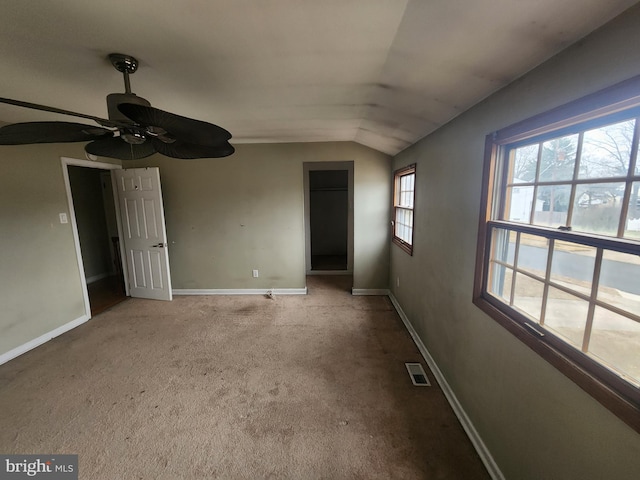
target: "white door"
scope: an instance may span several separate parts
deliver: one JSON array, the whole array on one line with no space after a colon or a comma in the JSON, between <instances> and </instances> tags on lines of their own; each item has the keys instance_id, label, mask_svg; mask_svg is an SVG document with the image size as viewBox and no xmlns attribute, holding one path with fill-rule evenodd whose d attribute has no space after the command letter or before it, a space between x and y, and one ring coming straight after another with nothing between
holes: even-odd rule
<instances>
[{"instance_id":1,"label":"white door","mask_svg":"<svg viewBox=\"0 0 640 480\"><path fill-rule=\"evenodd\" d=\"M122 226L124 257L127 270L131 297L165 300L172 300L172 296L163 205L160 184L159 168L155 167L114 170L117 187Z\"/></svg>"}]
</instances>

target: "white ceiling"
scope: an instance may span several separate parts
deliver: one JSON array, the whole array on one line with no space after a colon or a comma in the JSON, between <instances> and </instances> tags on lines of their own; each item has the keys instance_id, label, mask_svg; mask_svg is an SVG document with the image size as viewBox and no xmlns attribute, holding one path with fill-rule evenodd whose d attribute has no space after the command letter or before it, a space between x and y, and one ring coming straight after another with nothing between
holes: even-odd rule
<instances>
[{"instance_id":1,"label":"white ceiling","mask_svg":"<svg viewBox=\"0 0 640 480\"><path fill-rule=\"evenodd\" d=\"M124 91L122 77L105 58L109 52L125 53L137 57L141 67L131 78L132 90L158 108L220 125L233 133L232 143L332 141L352 140L393 155L625 10L638 0L249 0L112 0L99 2L84 0L30 1L0 0L0 96L53 106L106 118L106 94ZM0 120L7 122L72 119L0 104Z\"/></svg>"}]
</instances>

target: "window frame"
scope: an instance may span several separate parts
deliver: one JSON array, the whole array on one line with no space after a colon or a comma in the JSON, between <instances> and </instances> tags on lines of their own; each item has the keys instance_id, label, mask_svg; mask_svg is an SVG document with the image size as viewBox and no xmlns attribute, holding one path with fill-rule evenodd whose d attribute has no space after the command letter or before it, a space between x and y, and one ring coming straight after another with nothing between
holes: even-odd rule
<instances>
[{"instance_id":1,"label":"window frame","mask_svg":"<svg viewBox=\"0 0 640 480\"><path fill-rule=\"evenodd\" d=\"M413 256L413 251L415 224L415 190L416 168L416 163L406 166L394 171L393 196L393 209L392 230L392 242L398 246L409 255ZM411 227L411 238L409 242L397 236L396 232L398 213L399 210L408 210L412 212L413 223ZM410 175L414 175L414 184L412 194L412 207L402 206L399 199L400 193L401 178Z\"/></svg>"},{"instance_id":2,"label":"window frame","mask_svg":"<svg viewBox=\"0 0 640 480\"><path fill-rule=\"evenodd\" d=\"M539 326L525 315L488 293L487 282L491 251L491 234L493 228L505 228L510 231L541 235L556 240L572 242L636 255L640 254L640 242L627 239L601 236L510 221L499 220L499 202L504 210L504 193L500 189L506 191L505 152L507 148L530 140L537 142L546 135L553 138L575 130L583 131L592 122L597 123L608 117L624 116L626 111L640 107L640 75L613 86L504 128L487 135L485 143L476 261L473 295L473 303L635 430L640 433L640 389L620 377L610 370ZM637 152L640 125L636 125L636 133L632 153ZM634 155L630 160L633 168Z\"/></svg>"}]
</instances>

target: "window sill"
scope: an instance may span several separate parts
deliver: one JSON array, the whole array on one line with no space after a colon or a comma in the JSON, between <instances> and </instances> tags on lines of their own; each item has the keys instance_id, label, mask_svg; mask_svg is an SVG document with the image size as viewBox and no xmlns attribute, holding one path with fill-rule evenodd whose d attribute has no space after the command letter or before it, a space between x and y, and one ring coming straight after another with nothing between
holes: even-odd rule
<instances>
[{"instance_id":1,"label":"window sill","mask_svg":"<svg viewBox=\"0 0 640 480\"><path fill-rule=\"evenodd\" d=\"M640 433L640 405L632 400L613 390L602 381L598 379L596 374L588 370L557 349L542 337L538 336L534 331L530 331L499 308L489 299L477 294L473 299L473 303L493 319L562 373L637 432Z\"/></svg>"},{"instance_id":2,"label":"window sill","mask_svg":"<svg viewBox=\"0 0 640 480\"><path fill-rule=\"evenodd\" d=\"M411 256L412 256L413 252L413 246L405 242L397 237L393 237L392 242L399 247L404 251Z\"/></svg>"}]
</instances>

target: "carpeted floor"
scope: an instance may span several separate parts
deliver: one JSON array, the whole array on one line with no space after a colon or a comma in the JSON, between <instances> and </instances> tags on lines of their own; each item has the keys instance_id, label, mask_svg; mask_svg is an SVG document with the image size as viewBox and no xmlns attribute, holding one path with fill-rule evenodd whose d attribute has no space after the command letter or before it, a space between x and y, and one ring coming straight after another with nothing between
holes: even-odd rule
<instances>
[{"instance_id":1,"label":"carpeted floor","mask_svg":"<svg viewBox=\"0 0 640 480\"><path fill-rule=\"evenodd\" d=\"M354 297L349 294L351 277L308 277L309 296L182 296L169 303L131 299L119 304L72 331L0 367L0 453L79 454L80 479L325 479L487 479L487 473L428 369L432 387L414 387L403 362L424 362L387 297Z\"/></svg>"}]
</instances>

